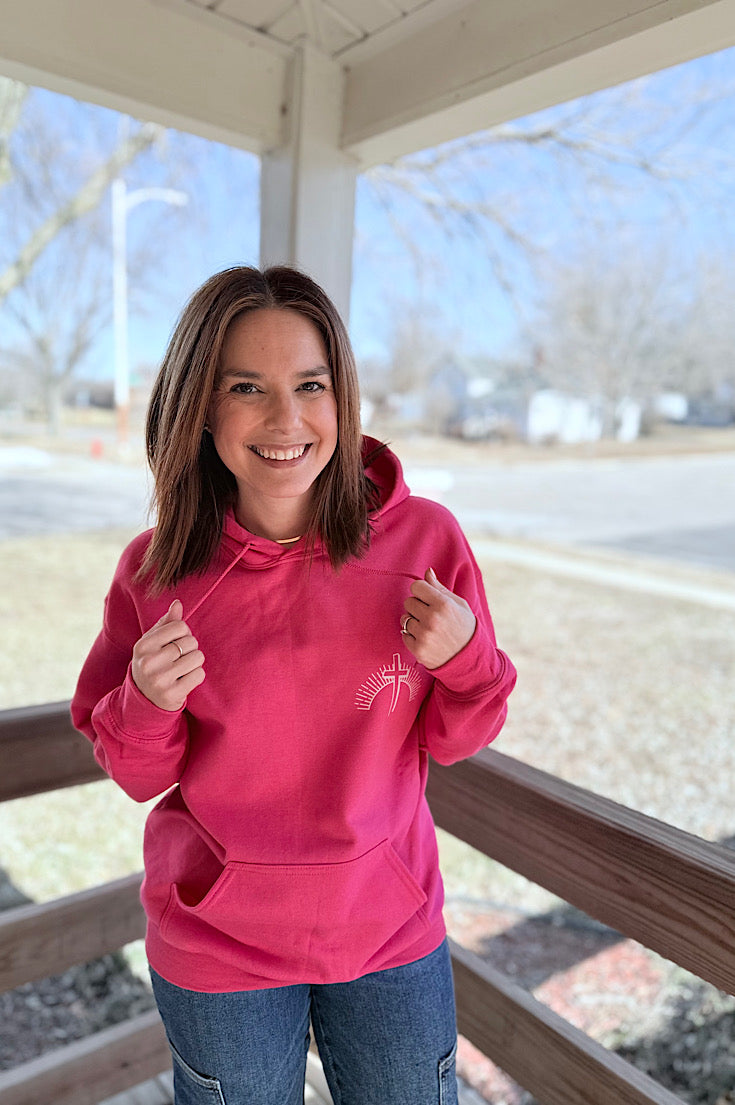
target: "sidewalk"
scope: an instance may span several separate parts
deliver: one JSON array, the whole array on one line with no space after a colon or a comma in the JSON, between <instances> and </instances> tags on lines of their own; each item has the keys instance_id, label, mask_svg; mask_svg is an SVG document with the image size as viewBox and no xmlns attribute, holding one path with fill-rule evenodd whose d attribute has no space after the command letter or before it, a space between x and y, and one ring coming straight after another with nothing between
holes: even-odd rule
<instances>
[{"instance_id":1,"label":"sidewalk","mask_svg":"<svg viewBox=\"0 0 735 1105\"><path fill-rule=\"evenodd\" d=\"M565 577L599 583L628 590L669 597L701 604L721 610L735 611L735 573L710 571L694 568L668 560L613 553L585 547L554 548L530 542L521 543L470 536L470 543L477 558L507 562Z\"/></svg>"}]
</instances>

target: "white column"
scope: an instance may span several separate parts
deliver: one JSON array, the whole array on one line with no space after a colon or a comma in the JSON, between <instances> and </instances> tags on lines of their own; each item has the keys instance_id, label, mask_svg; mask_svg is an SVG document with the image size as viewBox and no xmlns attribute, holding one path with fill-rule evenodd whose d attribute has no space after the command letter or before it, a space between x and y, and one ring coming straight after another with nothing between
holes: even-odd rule
<instances>
[{"instance_id":1,"label":"white column","mask_svg":"<svg viewBox=\"0 0 735 1105\"><path fill-rule=\"evenodd\" d=\"M309 44L305 44L294 58L290 74L284 144L263 155L261 167L261 265L283 263L292 264L306 272L321 284L334 301L344 319L348 320L351 280L357 162L340 150L344 80L343 69Z\"/></svg>"},{"instance_id":2,"label":"white column","mask_svg":"<svg viewBox=\"0 0 735 1105\"><path fill-rule=\"evenodd\" d=\"M117 443L120 448L126 448L128 440L129 409L130 401L128 357L127 268L126 251L127 193L125 179L117 178L112 182L111 191L113 269L113 319L114 341L114 400L117 428Z\"/></svg>"}]
</instances>

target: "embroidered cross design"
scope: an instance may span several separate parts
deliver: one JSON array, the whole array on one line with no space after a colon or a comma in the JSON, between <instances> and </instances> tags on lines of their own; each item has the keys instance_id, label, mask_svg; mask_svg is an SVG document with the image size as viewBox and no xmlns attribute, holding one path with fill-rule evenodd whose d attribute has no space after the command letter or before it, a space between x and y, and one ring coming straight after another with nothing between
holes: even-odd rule
<instances>
[{"instance_id":1,"label":"embroidered cross design","mask_svg":"<svg viewBox=\"0 0 735 1105\"><path fill-rule=\"evenodd\" d=\"M370 676L361 686L356 695L355 704L359 710L370 710L379 693L387 687L391 687L391 698L388 714L393 713L398 704L401 687L405 685L409 691L409 700L413 699L421 688L421 677L418 669L403 664L399 653L394 653L391 663L383 665L378 671Z\"/></svg>"}]
</instances>

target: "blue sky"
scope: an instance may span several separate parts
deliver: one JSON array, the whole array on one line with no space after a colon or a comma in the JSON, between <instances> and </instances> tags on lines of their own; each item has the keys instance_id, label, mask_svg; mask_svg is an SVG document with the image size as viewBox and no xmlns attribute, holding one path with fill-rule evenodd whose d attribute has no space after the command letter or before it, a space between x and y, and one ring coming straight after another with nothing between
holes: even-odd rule
<instances>
[{"instance_id":1,"label":"blue sky","mask_svg":"<svg viewBox=\"0 0 735 1105\"><path fill-rule=\"evenodd\" d=\"M735 50L728 50L588 98L585 111L617 157L623 134L633 134L635 148L662 166L671 161L674 181L653 187L636 168L589 159L587 164L548 148L518 144L494 145L487 155L461 155L462 142L449 145L456 153L442 171L447 190L461 200L492 201L532 245L533 264L490 224L485 241L477 232L444 234L418 204L395 191L392 202L394 217L422 252L419 262L388 221L369 178L358 182L351 330L358 357L384 356L399 312L417 309L464 351L500 356L521 350L532 328L540 271L585 249L585 242L624 232L645 257L646 243L674 238L677 252L716 251L731 245L730 191L735 177ZM175 211L153 201L136 207L127 218L131 251L146 246L152 279L143 296L130 286L130 364L158 362L184 299L211 273L232 264L258 262L258 160L254 156L190 136L171 134L167 150L146 154L125 174L130 189L170 182L190 195L186 209ZM58 135L81 180L89 169L84 155L113 145L123 121L116 113L38 89L32 92L31 111ZM89 372L102 377L112 368L112 341L108 330L96 348ZM526 129L568 118L571 109L566 105L517 122ZM513 291L510 295L499 287L487 250L495 254ZM675 156L661 155L676 131ZM695 103L705 89L710 98L703 108ZM0 190L0 220L9 194ZM103 258L97 279L108 278ZM432 154L415 157L417 168ZM101 217L110 223L108 206Z\"/></svg>"}]
</instances>

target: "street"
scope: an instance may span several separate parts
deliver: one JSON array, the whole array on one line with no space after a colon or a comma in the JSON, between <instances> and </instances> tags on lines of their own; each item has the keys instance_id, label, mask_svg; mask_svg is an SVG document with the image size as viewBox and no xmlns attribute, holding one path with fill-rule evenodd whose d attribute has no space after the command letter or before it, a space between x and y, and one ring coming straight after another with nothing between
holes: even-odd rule
<instances>
[{"instance_id":1,"label":"street","mask_svg":"<svg viewBox=\"0 0 735 1105\"><path fill-rule=\"evenodd\" d=\"M455 513L468 533L483 537L537 541L560 546L599 546L735 572L735 454L720 454L612 459L526 461L512 464L496 461L483 465L406 463L406 479L413 492L442 502ZM146 528L148 484L144 467L76 456L59 456L15 445L0 448L0 538L112 528Z\"/></svg>"}]
</instances>

